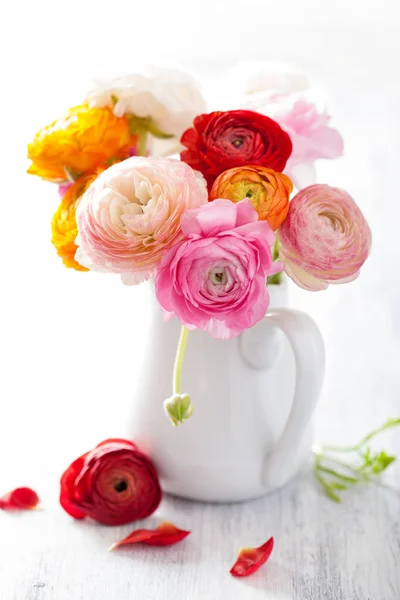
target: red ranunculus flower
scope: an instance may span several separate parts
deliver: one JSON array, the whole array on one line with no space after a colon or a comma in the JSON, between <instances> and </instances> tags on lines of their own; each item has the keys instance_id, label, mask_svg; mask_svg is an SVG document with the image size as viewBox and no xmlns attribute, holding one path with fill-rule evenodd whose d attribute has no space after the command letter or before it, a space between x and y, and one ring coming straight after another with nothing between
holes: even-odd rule
<instances>
[{"instance_id":1,"label":"red ranunculus flower","mask_svg":"<svg viewBox=\"0 0 400 600\"><path fill-rule=\"evenodd\" d=\"M289 135L274 121L268 117L249 110L234 110L236 111L214 112L197 116L194 121L194 127L185 131L181 139L181 143L188 148L181 153L181 160L202 173L205 177L210 187L217 176L226 170L236 167L251 165L261 165L282 173L292 150L292 145Z\"/></svg>"},{"instance_id":2,"label":"red ranunculus flower","mask_svg":"<svg viewBox=\"0 0 400 600\"><path fill-rule=\"evenodd\" d=\"M155 511L160 502L162 494L157 473L154 466L148 457L141 453L135 444L129 441L121 439L110 439L103 442L73 462L63 475L61 479L60 503L67 513L77 519L89 517L108 525L120 525L147 517Z\"/></svg>"}]
</instances>

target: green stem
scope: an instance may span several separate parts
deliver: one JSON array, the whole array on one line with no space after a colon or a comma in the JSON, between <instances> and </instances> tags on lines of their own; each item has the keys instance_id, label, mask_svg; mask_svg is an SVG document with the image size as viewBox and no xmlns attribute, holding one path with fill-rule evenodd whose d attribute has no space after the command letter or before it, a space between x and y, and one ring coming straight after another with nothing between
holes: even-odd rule
<instances>
[{"instance_id":1,"label":"green stem","mask_svg":"<svg viewBox=\"0 0 400 600\"><path fill-rule=\"evenodd\" d=\"M279 257L279 241L278 234L276 231L276 238L272 251L272 255L273 261L277 261Z\"/></svg>"},{"instance_id":2,"label":"green stem","mask_svg":"<svg viewBox=\"0 0 400 600\"><path fill-rule=\"evenodd\" d=\"M396 419L390 419L385 423L381 426L370 433L361 439L360 443L350 446L334 446L324 445L319 447L321 452L341 452L345 453L350 452L356 452L362 447L369 441L377 435L390 428L395 426L400 425L400 418Z\"/></svg>"},{"instance_id":3,"label":"green stem","mask_svg":"<svg viewBox=\"0 0 400 600\"><path fill-rule=\"evenodd\" d=\"M319 445L318 449L314 449L314 447L312 451L316 458L316 463L319 469L321 460L325 460L340 466L347 469L352 472L358 475L359 473L358 468L354 467L343 461L329 455L325 455L322 451Z\"/></svg>"},{"instance_id":4,"label":"green stem","mask_svg":"<svg viewBox=\"0 0 400 600\"><path fill-rule=\"evenodd\" d=\"M173 394L179 394L180 392L181 374L184 358L189 330L184 326L182 326L179 340L177 350L174 368L173 379Z\"/></svg>"},{"instance_id":5,"label":"green stem","mask_svg":"<svg viewBox=\"0 0 400 600\"><path fill-rule=\"evenodd\" d=\"M338 503L340 503L340 498L332 489L322 476L320 475L319 470L319 462L318 457L317 455L314 467L314 475L316 479L320 484L324 490L327 495L328 496L333 500Z\"/></svg>"},{"instance_id":6,"label":"green stem","mask_svg":"<svg viewBox=\"0 0 400 600\"><path fill-rule=\"evenodd\" d=\"M339 472L329 468L319 465L318 467L318 471L321 472L328 474L335 478L339 479L346 482L347 483L355 483L359 482L359 478L351 477Z\"/></svg>"},{"instance_id":7,"label":"green stem","mask_svg":"<svg viewBox=\"0 0 400 600\"><path fill-rule=\"evenodd\" d=\"M279 285L281 281L282 273L283 272L279 272L267 277L267 285ZM272 257L274 262L278 260L279 258L279 243L278 234L276 231L276 240L274 245L272 249Z\"/></svg>"},{"instance_id":8,"label":"green stem","mask_svg":"<svg viewBox=\"0 0 400 600\"><path fill-rule=\"evenodd\" d=\"M138 139L137 152L138 156L147 156L147 142L148 134L147 130L143 129L141 129L138 133Z\"/></svg>"}]
</instances>

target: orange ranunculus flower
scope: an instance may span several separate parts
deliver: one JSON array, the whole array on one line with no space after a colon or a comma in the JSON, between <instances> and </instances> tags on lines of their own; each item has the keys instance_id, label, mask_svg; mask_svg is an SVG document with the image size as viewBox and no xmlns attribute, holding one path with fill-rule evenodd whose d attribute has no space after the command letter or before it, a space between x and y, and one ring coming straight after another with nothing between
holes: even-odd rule
<instances>
[{"instance_id":1,"label":"orange ranunculus flower","mask_svg":"<svg viewBox=\"0 0 400 600\"><path fill-rule=\"evenodd\" d=\"M262 166L252 165L233 168L222 173L214 182L209 197L210 201L219 198L228 199L236 203L248 197L258 213L260 220L266 220L274 231L285 221L289 207L289 197L293 187L291 180L284 174Z\"/></svg>"},{"instance_id":2,"label":"orange ranunculus flower","mask_svg":"<svg viewBox=\"0 0 400 600\"><path fill-rule=\"evenodd\" d=\"M90 270L80 264L74 259L77 248L75 241L78 234L78 230L76 220L76 211L82 195L89 186L104 169L100 168L95 171L80 178L71 185L65 193L58 208L53 217L51 225L52 233L51 241L57 251L57 253L62 259L65 266L80 271L86 271Z\"/></svg>"},{"instance_id":3,"label":"orange ranunculus flower","mask_svg":"<svg viewBox=\"0 0 400 600\"><path fill-rule=\"evenodd\" d=\"M128 120L124 117L119 118L114 115L111 108L91 108L87 105L83 104L70 109L64 116L39 131L28 146L28 158L33 161L27 172L36 175L48 180L56 182L67 181L69 173L76 176L84 174L101 166L107 166L115 158L123 159L128 157L132 138L130 134Z\"/></svg>"}]
</instances>

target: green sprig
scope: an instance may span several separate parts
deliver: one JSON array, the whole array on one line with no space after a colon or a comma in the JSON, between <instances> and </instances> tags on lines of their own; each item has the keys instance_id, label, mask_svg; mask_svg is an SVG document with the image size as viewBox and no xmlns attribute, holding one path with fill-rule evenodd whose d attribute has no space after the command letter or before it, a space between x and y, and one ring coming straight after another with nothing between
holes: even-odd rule
<instances>
[{"instance_id":1,"label":"green sprig","mask_svg":"<svg viewBox=\"0 0 400 600\"><path fill-rule=\"evenodd\" d=\"M336 502L342 501L339 493L359 483L372 481L384 471L396 460L395 456L388 455L385 451L373 452L368 443L379 434L400 424L400 418L388 420L381 426L363 437L357 444L349 446L335 446L325 445L313 447L314 461L314 475L327 496ZM342 454L350 456L348 460L343 458Z\"/></svg>"},{"instance_id":2,"label":"green sprig","mask_svg":"<svg viewBox=\"0 0 400 600\"><path fill-rule=\"evenodd\" d=\"M281 283L282 273L283 272L279 272L267 277L267 285L278 285ZM279 244L278 233L276 233L276 240L274 245L272 249L272 257L274 262L278 260L279 258Z\"/></svg>"}]
</instances>

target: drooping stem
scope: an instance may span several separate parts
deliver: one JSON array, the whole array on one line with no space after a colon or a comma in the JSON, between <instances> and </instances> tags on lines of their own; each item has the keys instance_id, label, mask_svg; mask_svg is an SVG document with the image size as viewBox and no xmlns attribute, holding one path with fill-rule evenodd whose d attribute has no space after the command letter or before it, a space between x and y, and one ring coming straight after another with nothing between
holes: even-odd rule
<instances>
[{"instance_id":1,"label":"drooping stem","mask_svg":"<svg viewBox=\"0 0 400 600\"><path fill-rule=\"evenodd\" d=\"M147 149L148 133L146 129L143 128L142 127L138 133L138 137L137 152L138 156L147 156Z\"/></svg>"},{"instance_id":2,"label":"drooping stem","mask_svg":"<svg viewBox=\"0 0 400 600\"><path fill-rule=\"evenodd\" d=\"M396 419L390 419L380 427L374 430L367 435L362 438L359 443L351 446L338 446L322 445L319 447L321 452L337 452L339 453L356 452L361 448L368 442L377 435L390 428L395 426L400 425L400 418Z\"/></svg>"},{"instance_id":3,"label":"drooping stem","mask_svg":"<svg viewBox=\"0 0 400 600\"><path fill-rule=\"evenodd\" d=\"M173 378L173 394L180 394L181 374L184 358L189 330L184 326L182 326L175 359Z\"/></svg>"}]
</instances>

